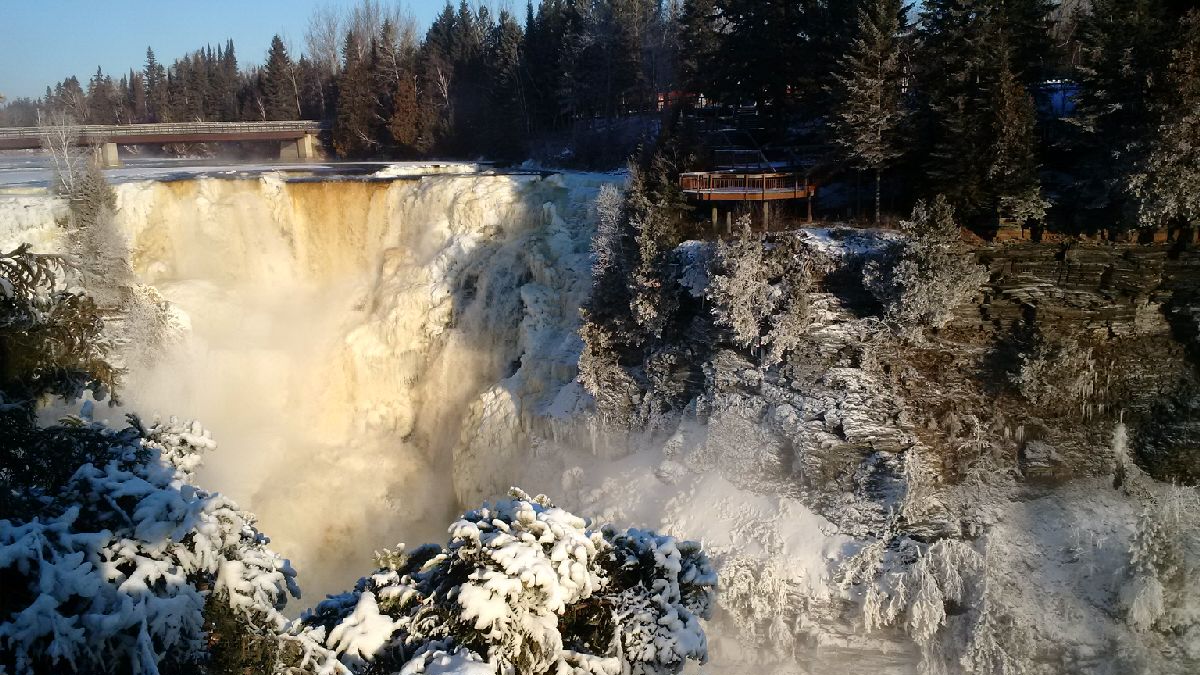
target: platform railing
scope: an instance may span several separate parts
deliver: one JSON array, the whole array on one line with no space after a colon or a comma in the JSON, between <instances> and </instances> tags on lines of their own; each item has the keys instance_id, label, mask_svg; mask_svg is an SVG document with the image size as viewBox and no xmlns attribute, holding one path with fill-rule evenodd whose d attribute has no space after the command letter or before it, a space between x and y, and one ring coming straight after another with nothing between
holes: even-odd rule
<instances>
[{"instance_id":1,"label":"platform railing","mask_svg":"<svg viewBox=\"0 0 1200 675\"><path fill-rule=\"evenodd\" d=\"M813 186L805 175L794 173L735 173L689 172L680 175L680 186L683 191L704 194L708 193L757 194L766 194L793 193L795 198L803 198L809 195Z\"/></svg>"}]
</instances>

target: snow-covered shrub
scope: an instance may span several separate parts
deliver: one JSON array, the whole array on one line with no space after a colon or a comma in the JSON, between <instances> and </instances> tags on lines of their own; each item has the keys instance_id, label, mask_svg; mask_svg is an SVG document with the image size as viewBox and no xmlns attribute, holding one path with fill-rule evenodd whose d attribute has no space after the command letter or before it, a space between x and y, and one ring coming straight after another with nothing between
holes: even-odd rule
<instances>
[{"instance_id":1,"label":"snow-covered shrub","mask_svg":"<svg viewBox=\"0 0 1200 675\"><path fill-rule=\"evenodd\" d=\"M677 673L688 660L705 661L707 648L700 620L710 615L717 576L699 545L637 530L588 529L586 521L552 505L544 496L533 498L515 489L512 498L467 513L451 526L449 544L384 552L380 571L359 581L354 592L329 598L303 619L310 631L326 634L326 644L357 672L529 674L548 673L587 673L598 675Z\"/></svg>"},{"instance_id":2,"label":"snow-covered shrub","mask_svg":"<svg viewBox=\"0 0 1200 675\"><path fill-rule=\"evenodd\" d=\"M1123 591L1127 622L1138 631L1154 630L1188 636L1194 652L1190 657L1200 659L1200 591L1195 584L1200 575L1200 497L1195 488L1176 486L1156 486L1158 494L1151 499L1139 518L1131 547L1130 581Z\"/></svg>"},{"instance_id":3,"label":"snow-covered shrub","mask_svg":"<svg viewBox=\"0 0 1200 675\"><path fill-rule=\"evenodd\" d=\"M841 571L841 588L852 598L861 603L862 615L866 630L871 631L894 626L903 628L922 651L922 672L945 672L947 661L954 659L940 639L948 620L947 607L967 605L981 596L981 576L984 572L984 557L970 544L961 540L943 539L927 545L898 535L890 526L888 531L847 560ZM958 645L962 650L970 647L969 640L967 645Z\"/></svg>"},{"instance_id":4,"label":"snow-covered shrub","mask_svg":"<svg viewBox=\"0 0 1200 675\"><path fill-rule=\"evenodd\" d=\"M75 672L159 673L204 662L215 636L205 629L205 608L211 602L226 606L242 629L271 634L285 625L279 612L288 594L299 595L290 565L267 548L268 540L254 528L254 519L226 499L189 485L201 453L214 444L197 424L159 423L146 427L137 422L120 432L81 419L74 421L105 447L91 462L83 464L57 492L41 494L42 507L34 518L0 520L0 574L5 582L0 607L0 668L16 673Z\"/></svg>"},{"instance_id":5,"label":"snow-covered shrub","mask_svg":"<svg viewBox=\"0 0 1200 675\"><path fill-rule=\"evenodd\" d=\"M743 234L736 239L719 242L708 292L716 324L730 329L734 343L744 348L766 347L765 364L771 365L779 363L787 352L795 349L810 323L807 293L811 285L811 275L805 258L794 251L790 241L773 244L751 233L747 216L738 221Z\"/></svg>"},{"instance_id":6,"label":"snow-covered shrub","mask_svg":"<svg viewBox=\"0 0 1200 675\"><path fill-rule=\"evenodd\" d=\"M1066 413L1077 413L1087 418L1100 411L1092 404L1097 387L1098 372L1091 348L1082 346L1073 338L1056 338L1040 335L1032 349L1021 355L1018 368L1011 376L1011 381L1024 398L1042 410Z\"/></svg>"},{"instance_id":7,"label":"snow-covered shrub","mask_svg":"<svg viewBox=\"0 0 1200 675\"><path fill-rule=\"evenodd\" d=\"M924 328L941 328L949 322L958 306L973 297L988 279L987 268L977 264L962 242L952 208L940 195L931 205L918 201L910 220L900 222L906 238L863 266L864 284L884 307L887 317L902 334L914 335Z\"/></svg>"}]
</instances>

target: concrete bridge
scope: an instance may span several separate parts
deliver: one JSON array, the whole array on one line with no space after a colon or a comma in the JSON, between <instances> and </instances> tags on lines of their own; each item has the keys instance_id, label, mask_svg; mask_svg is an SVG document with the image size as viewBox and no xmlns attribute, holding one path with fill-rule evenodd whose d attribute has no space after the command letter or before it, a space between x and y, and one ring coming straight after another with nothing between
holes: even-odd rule
<instances>
[{"instance_id":1,"label":"concrete bridge","mask_svg":"<svg viewBox=\"0 0 1200 675\"><path fill-rule=\"evenodd\" d=\"M321 122L305 121L273 121L269 122L201 122L113 125L74 125L69 130L76 144L95 147L101 164L106 167L115 167L120 165L117 148L121 145L216 142L260 141L276 141L280 143L280 160L308 160L316 158L317 136L324 127ZM60 129L41 127L0 127L0 149L24 149L41 147L43 138L49 135L62 133Z\"/></svg>"}]
</instances>

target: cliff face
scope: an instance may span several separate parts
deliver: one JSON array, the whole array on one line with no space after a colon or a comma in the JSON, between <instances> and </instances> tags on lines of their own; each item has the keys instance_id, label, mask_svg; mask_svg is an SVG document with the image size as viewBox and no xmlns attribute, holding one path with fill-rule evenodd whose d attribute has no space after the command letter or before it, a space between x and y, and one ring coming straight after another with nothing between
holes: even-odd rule
<instances>
[{"instance_id":1,"label":"cliff face","mask_svg":"<svg viewBox=\"0 0 1200 675\"><path fill-rule=\"evenodd\" d=\"M857 644L862 653L894 655L888 667L964 668L999 662L1045 672L1184 672L1200 653L1189 652L1196 626L1189 620L1149 629L1126 618L1150 569L1138 548L1175 526L1190 533L1196 524L1185 519L1147 530L1157 505L1191 500L1193 490L1169 487L1171 481L1194 484L1198 466L1196 325L1200 254L1161 247L1020 244L982 248L970 254L987 269L987 283L941 329L900 336L863 282L863 266L887 250L893 235L811 230L777 235L766 246L784 261L771 280L781 290L790 264L814 270L803 325L782 363L767 368L765 346L738 346L731 335L718 330L701 395L679 415L678 430L663 443L656 475L673 490L697 476L719 476L743 494L784 496L830 524L810 545L828 552L826 577L769 574L787 555L768 543L748 562L746 545L718 553L723 573L748 566L761 570L751 581L722 577L730 585L755 589L720 600L746 644L759 644L760 656L783 644L813 665L842 666L814 644ZM765 530L800 528L785 509L761 516ZM762 593L805 596L804 604L782 602L762 612ZM771 615L787 617L789 629L771 628ZM1186 534L1185 551L1200 542ZM1180 590L1181 607L1195 600ZM696 285L681 276L680 289Z\"/></svg>"},{"instance_id":2,"label":"cliff face","mask_svg":"<svg viewBox=\"0 0 1200 675\"><path fill-rule=\"evenodd\" d=\"M973 331L992 343L991 372L998 376L1020 367L1021 349L1029 346L1027 335L1041 335L1052 341L1073 342L1092 357L1077 365L1091 378L1077 412L1044 405L1020 410L1019 403L1000 396L1000 405L1014 403L1023 416L1051 419L1048 429L1071 453L1061 467L1067 474L1103 470L1087 458L1090 440L1082 427L1109 426L1121 419L1129 426L1137 461L1157 479L1195 484L1200 477L1197 450L1200 444L1194 419L1199 394L1196 365L1200 362L1200 251L1159 246L1111 245L1018 245L979 251L979 259L990 268L991 282L976 311L962 312L954 327L965 334ZM1073 382L1080 372L1063 372L1059 374Z\"/></svg>"}]
</instances>

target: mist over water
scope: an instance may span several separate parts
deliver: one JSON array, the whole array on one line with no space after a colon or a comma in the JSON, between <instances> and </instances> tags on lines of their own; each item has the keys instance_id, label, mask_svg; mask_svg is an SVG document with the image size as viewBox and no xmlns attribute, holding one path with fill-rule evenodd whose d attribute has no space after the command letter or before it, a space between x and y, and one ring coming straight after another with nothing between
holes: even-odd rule
<instances>
[{"instance_id":1,"label":"mist over water","mask_svg":"<svg viewBox=\"0 0 1200 675\"><path fill-rule=\"evenodd\" d=\"M518 326L524 313L519 286L529 281L529 238L547 223L543 204L568 200L568 191L539 177L470 176L384 182L290 183L277 178L127 184L119 189L121 228L129 234L135 271L186 316L189 326L153 366L129 373L126 406L147 417L173 415L197 419L210 430L220 447L206 459L200 484L226 494L256 514L276 549L294 561L310 604L329 592L346 589L371 565L371 553L386 546L444 540L446 527L461 507L455 498L453 456L469 406L490 383L509 375L519 354Z\"/></svg>"}]
</instances>

